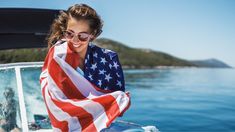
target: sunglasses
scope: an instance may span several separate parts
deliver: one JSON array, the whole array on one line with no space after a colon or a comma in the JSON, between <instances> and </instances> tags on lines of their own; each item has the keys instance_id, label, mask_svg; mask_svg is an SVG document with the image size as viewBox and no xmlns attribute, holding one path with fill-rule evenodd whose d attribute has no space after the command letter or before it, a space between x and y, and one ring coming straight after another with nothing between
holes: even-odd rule
<instances>
[{"instance_id":1,"label":"sunglasses","mask_svg":"<svg viewBox=\"0 0 235 132\"><path fill-rule=\"evenodd\" d=\"M65 38L68 39L73 39L75 35L76 36L77 36L78 39L83 42L88 41L92 36L92 35L85 32L75 33L67 30L63 32Z\"/></svg>"}]
</instances>

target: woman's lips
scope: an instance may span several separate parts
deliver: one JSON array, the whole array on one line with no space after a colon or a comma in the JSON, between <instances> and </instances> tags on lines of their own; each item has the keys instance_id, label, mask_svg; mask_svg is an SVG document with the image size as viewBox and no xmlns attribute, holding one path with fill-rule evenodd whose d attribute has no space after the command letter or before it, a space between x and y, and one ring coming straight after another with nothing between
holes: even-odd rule
<instances>
[{"instance_id":1,"label":"woman's lips","mask_svg":"<svg viewBox=\"0 0 235 132\"><path fill-rule=\"evenodd\" d=\"M76 48L81 46L81 44L76 44L72 43L72 45Z\"/></svg>"}]
</instances>

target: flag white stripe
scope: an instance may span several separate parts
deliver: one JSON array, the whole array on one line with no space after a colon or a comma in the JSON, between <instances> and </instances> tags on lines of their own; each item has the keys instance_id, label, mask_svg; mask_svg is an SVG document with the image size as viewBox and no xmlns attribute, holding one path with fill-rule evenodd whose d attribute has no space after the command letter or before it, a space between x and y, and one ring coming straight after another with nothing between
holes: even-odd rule
<instances>
[{"instance_id":1,"label":"flag white stripe","mask_svg":"<svg viewBox=\"0 0 235 132\"><path fill-rule=\"evenodd\" d=\"M116 91L111 94L114 98L115 98L117 103L119 107L120 112L121 112L127 107L129 102L129 98L124 92L120 91Z\"/></svg>"},{"instance_id":2,"label":"flag white stripe","mask_svg":"<svg viewBox=\"0 0 235 132\"><path fill-rule=\"evenodd\" d=\"M41 88L42 90L43 86L44 88L47 83L47 78L45 78L41 80Z\"/></svg>"},{"instance_id":3,"label":"flag white stripe","mask_svg":"<svg viewBox=\"0 0 235 132\"><path fill-rule=\"evenodd\" d=\"M47 77L47 74L48 70L46 68L45 70L41 72L40 77L41 78Z\"/></svg>"},{"instance_id":4,"label":"flag white stripe","mask_svg":"<svg viewBox=\"0 0 235 132\"><path fill-rule=\"evenodd\" d=\"M50 97L49 93L48 94L49 90L49 86L47 85L44 89L45 97L45 101L49 110L56 119L60 121L67 121L68 123L68 125L69 131L74 130L81 131L81 126L77 118L78 117L72 117L67 113L62 110L54 104ZM53 96L54 93L50 92L51 95Z\"/></svg>"}]
</instances>

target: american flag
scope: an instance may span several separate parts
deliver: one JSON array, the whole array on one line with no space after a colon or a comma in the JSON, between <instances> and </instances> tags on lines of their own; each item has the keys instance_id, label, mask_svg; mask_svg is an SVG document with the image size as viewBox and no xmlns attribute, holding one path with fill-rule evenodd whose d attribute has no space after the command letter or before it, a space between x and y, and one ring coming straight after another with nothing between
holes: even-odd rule
<instances>
[{"instance_id":1,"label":"american flag","mask_svg":"<svg viewBox=\"0 0 235 132\"><path fill-rule=\"evenodd\" d=\"M47 109L50 120L54 131L70 132L71 131L88 131L86 132L100 131L104 128L107 128L112 122L116 118L124 113L130 107L130 95L124 92L124 83L122 70L117 56L115 52L97 47L91 44L88 47L85 63L84 77L76 71L79 63L79 56L71 50L66 42L57 42L49 51L45 60L40 77L40 81L42 93Z\"/></svg>"}]
</instances>

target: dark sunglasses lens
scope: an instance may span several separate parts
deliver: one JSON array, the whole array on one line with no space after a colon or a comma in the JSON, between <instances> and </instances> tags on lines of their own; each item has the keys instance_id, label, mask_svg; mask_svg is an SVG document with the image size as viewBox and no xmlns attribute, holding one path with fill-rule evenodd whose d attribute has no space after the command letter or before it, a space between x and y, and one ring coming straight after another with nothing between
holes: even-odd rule
<instances>
[{"instance_id":1,"label":"dark sunglasses lens","mask_svg":"<svg viewBox=\"0 0 235 132\"><path fill-rule=\"evenodd\" d=\"M72 32L66 31L65 30L64 36L68 39L72 39L74 35Z\"/></svg>"},{"instance_id":2,"label":"dark sunglasses lens","mask_svg":"<svg viewBox=\"0 0 235 132\"><path fill-rule=\"evenodd\" d=\"M82 33L78 35L80 41L87 41L89 37L89 34L83 33Z\"/></svg>"}]
</instances>

